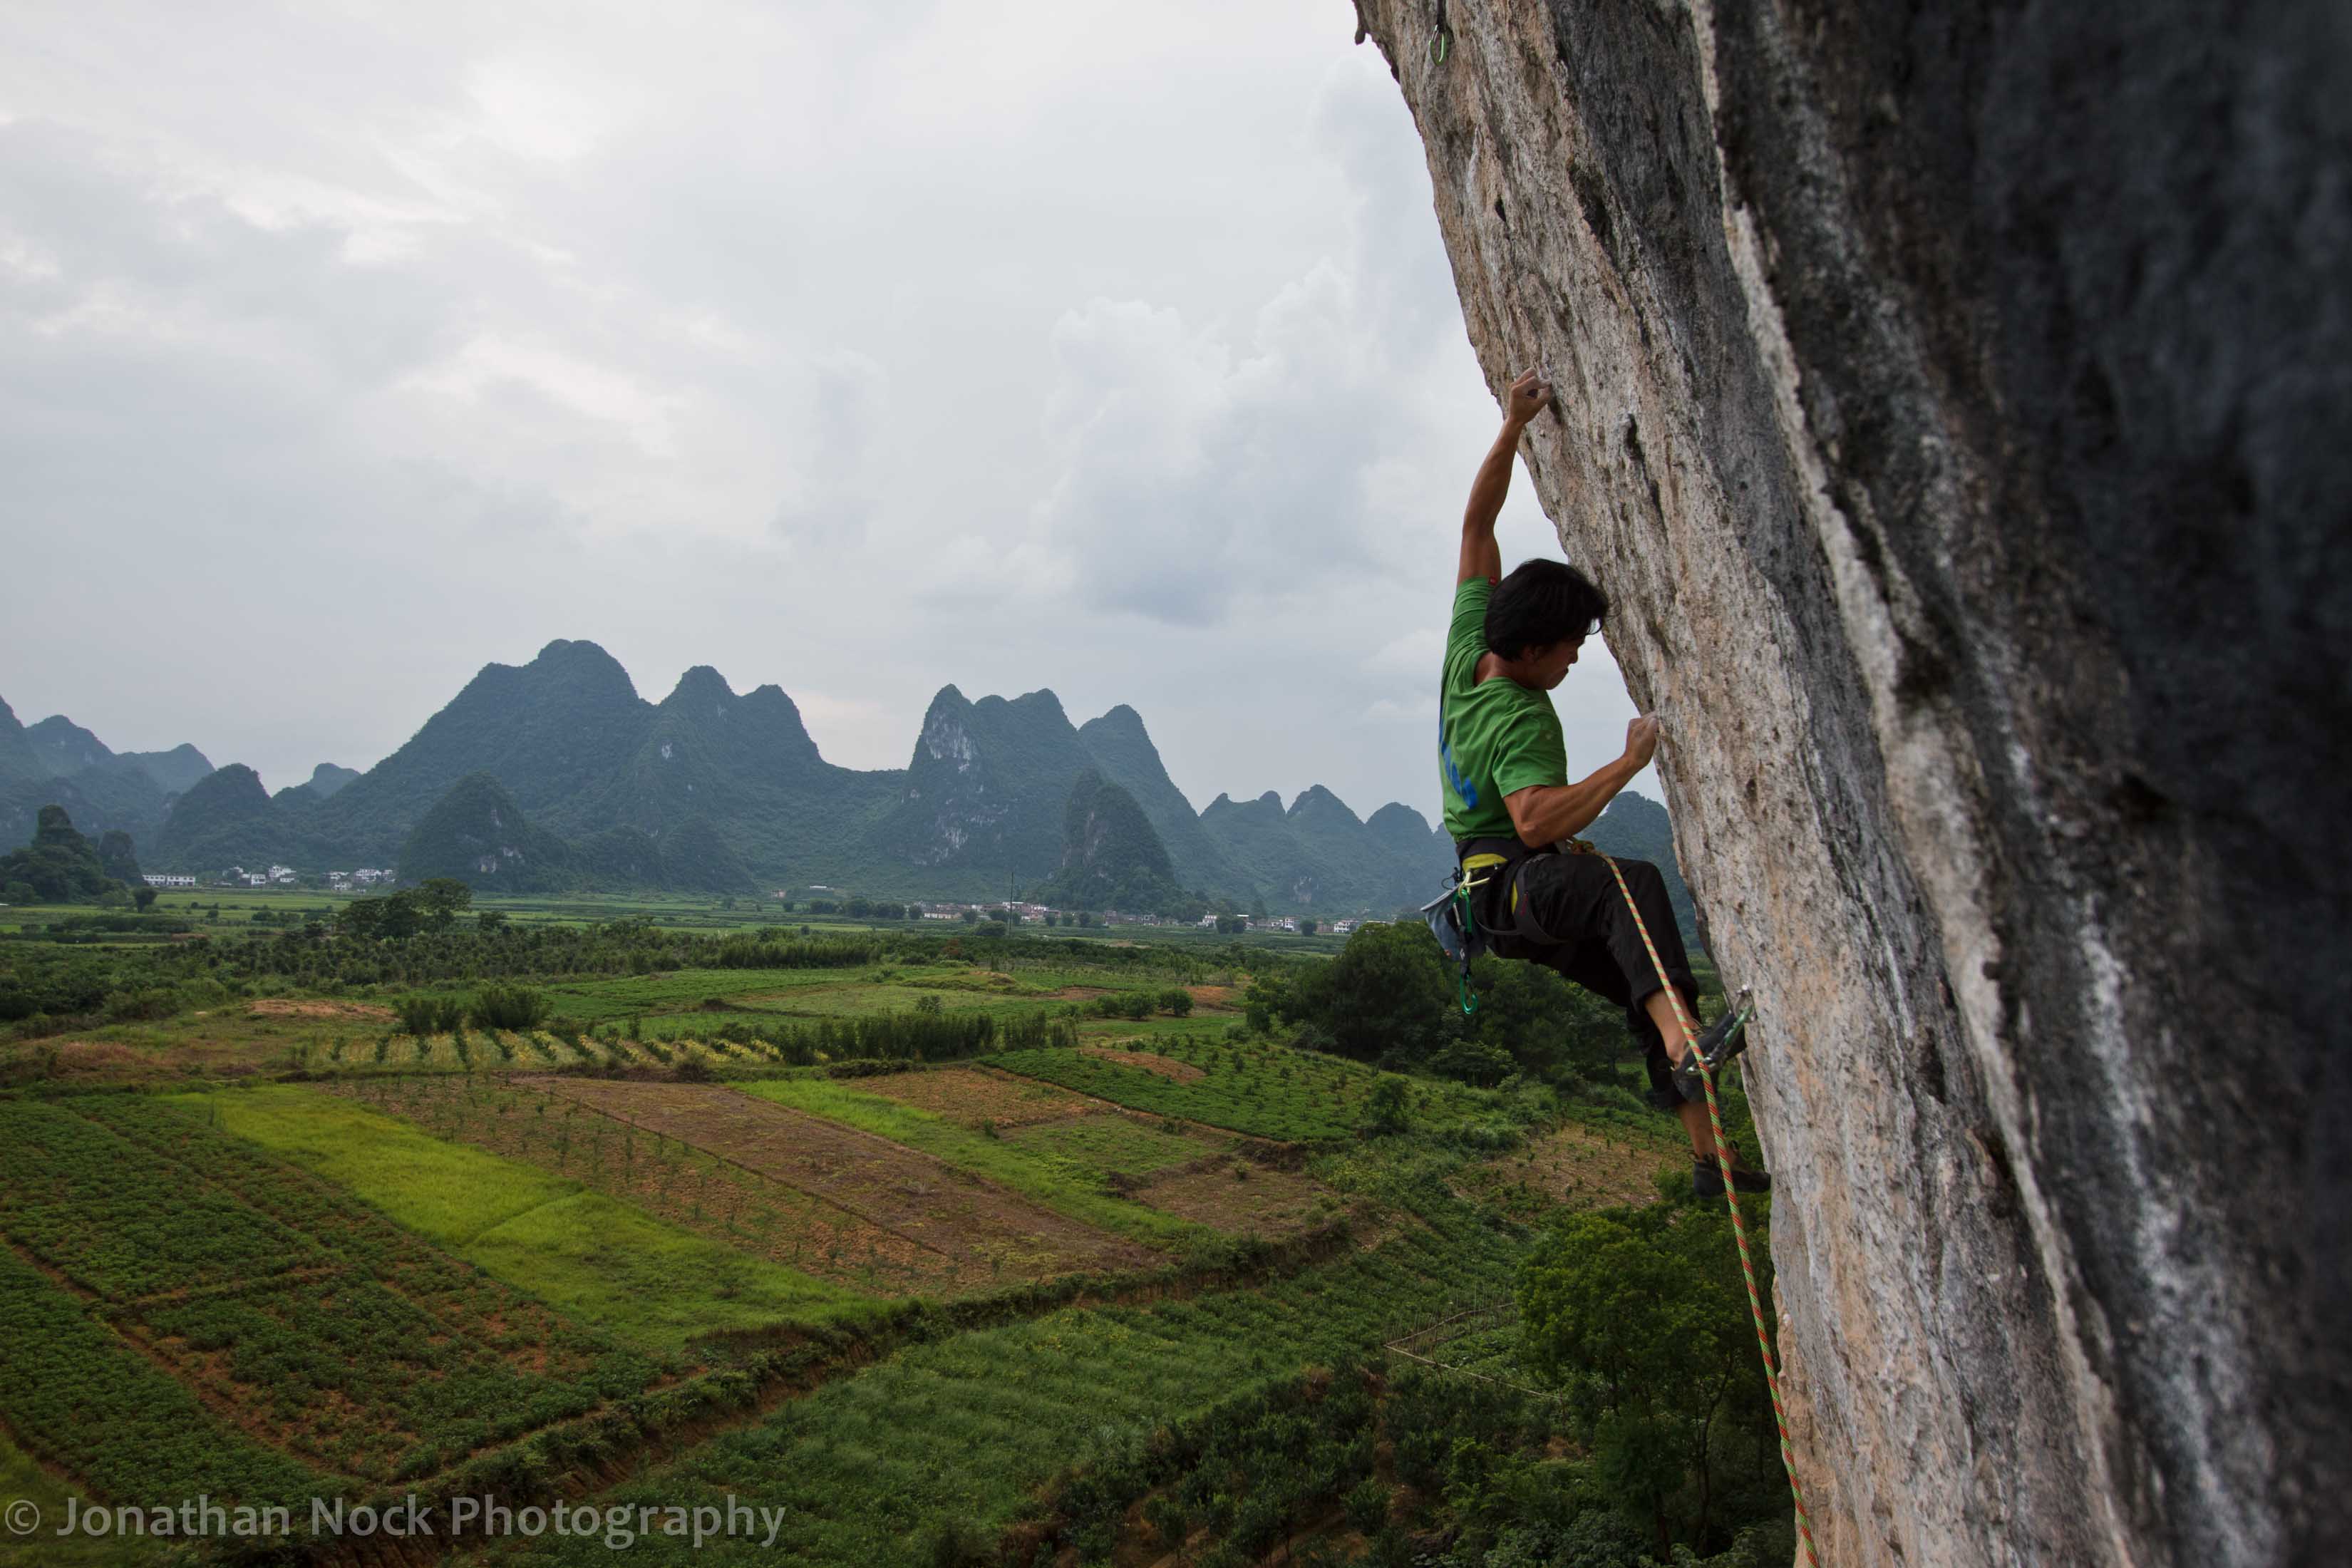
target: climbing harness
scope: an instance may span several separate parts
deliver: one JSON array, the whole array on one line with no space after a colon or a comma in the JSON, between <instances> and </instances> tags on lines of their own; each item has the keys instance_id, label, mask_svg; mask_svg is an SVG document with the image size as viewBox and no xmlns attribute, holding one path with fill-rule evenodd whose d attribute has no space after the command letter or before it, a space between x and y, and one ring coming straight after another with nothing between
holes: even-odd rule
<instances>
[{"instance_id":1,"label":"climbing harness","mask_svg":"<svg viewBox=\"0 0 2352 1568\"><path fill-rule=\"evenodd\" d=\"M1738 1201L1728 1142L1723 1128L1713 1065L1699 1052L1698 1065L1720 1170L1779 1436L1780 1450L1792 1494L1796 1527L1809 1565L1818 1568L1819 1561L1806 1513L1775 1362ZM1611 868L1690 1050L1696 1052L1698 1031L1685 1009L1681 994L1667 975L1656 946L1616 860L1581 840L1570 840L1570 851L1599 855Z\"/></svg>"},{"instance_id":2,"label":"climbing harness","mask_svg":"<svg viewBox=\"0 0 2352 1568\"><path fill-rule=\"evenodd\" d=\"M1504 856L1488 854L1470 856L1453 874L1447 888L1420 910L1444 955L1457 965L1457 1000L1464 1016L1475 1014L1477 1003L1469 983L1472 960L1491 949L1488 934L1477 924L1472 900L1474 890L1492 879L1481 873L1507 863Z\"/></svg>"}]
</instances>

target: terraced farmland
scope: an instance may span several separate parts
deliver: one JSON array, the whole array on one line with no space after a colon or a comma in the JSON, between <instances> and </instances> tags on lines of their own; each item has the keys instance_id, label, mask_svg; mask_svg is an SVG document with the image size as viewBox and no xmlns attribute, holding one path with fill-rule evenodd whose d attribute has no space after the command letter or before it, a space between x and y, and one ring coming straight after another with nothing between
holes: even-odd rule
<instances>
[{"instance_id":1,"label":"terraced farmland","mask_svg":"<svg viewBox=\"0 0 2352 1568\"><path fill-rule=\"evenodd\" d=\"M299 1173L265 1165L148 1100L109 1096L64 1105L0 1100L0 1220L18 1251L10 1255L17 1311L31 1321L58 1314L26 1294L43 1272L88 1302L87 1322L171 1374L217 1422L304 1459L325 1474L378 1483L427 1477L482 1449L646 1388L659 1372L649 1359L572 1328L537 1303L439 1255L358 1205L319 1193ZM108 1353L79 1332L68 1341L101 1361ZM38 1428L43 1415L0 1405Z\"/></svg>"},{"instance_id":2,"label":"terraced farmland","mask_svg":"<svg viewBox=\"0 0 2352 1568\"><path fill-rule=\"evenodd\" d=\"M1098 1452L1145 1443L1154 1428L1257 1384L1376 1349L1387 1337L1507 1290L1517 1246L1458 1206L1436 1205L1385 1244L1274 1282L1142 1306L1074 1310L911 1348L855 1378L827 1385L757 1425L709 1442L665 1469L611 1494L611 1501L722 1505L729 1492L753 1506L784 1508L786 1524L773 1549L715 1542L698 1553L684 1542L648 1539L637 1550L648 1563L767 1562L786 1552L812 1563L896 1568L944 1560L943 1542L988 1541L1024 1513L1039 1486ZM523 1562L586 1565L605 1561L600 1545L544 1541L519 1555Z\"/></svg>"}]
</instances>

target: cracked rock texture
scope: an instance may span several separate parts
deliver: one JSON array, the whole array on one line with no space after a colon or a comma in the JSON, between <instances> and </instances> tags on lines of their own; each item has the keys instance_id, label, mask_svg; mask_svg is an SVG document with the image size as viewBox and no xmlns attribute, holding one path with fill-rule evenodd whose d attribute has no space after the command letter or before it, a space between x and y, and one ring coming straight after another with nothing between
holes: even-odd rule
<instances>
[{"instance_id":1,"label":"cracked rock texture","mask_svg":"<svg viewBox=\"0 0 2352 1568\"><path fill-rule=\"evenodd\" d=\"M1764 1012L1747 1074L1777 1184L1772 1224L1792 1414L1823 1560L1839 1563L2307 1563L2352 1562L2347 1223L2352 729L2352 11L2341 5L1816 0L1360 0L1421 131L1469 333L1492 385L1539 363L1557 384L1560 414L1529 432L1525 458L1566 551L1616 597L1608 638L1638 701L1665 720L1661 762L1685 867L1726 978L1755 986Z\"/></svg>"}]
</instances>

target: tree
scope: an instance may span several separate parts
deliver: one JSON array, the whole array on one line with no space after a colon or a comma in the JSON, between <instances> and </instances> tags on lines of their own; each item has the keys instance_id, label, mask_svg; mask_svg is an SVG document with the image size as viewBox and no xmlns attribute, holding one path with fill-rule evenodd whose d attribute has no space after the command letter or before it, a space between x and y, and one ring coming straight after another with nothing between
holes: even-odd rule
<instances>
[{"instance_id":1,"label":"tree","mask_svg":"<svg viewBox=\"0 0 2352 1568\"><path fill-rule=\"evenodd\" d=\"M157 889L152 887L142 885L132 889L132 895L137 910L142 912L147 911L154 903L159 896Z\"/></svg>"},{"instance_id":2,"label":"tree","mask_svg":"<svg viewBox=\"0 0 2352 1568\"><path fill-rule=\"evenodd\" d=\"M509 917L504 911L497 910L483 910L476 915L476 928L484 934L495 934L505 930L509 924Z\"/></svg>"},{"instance_id":3,"label":"tree","mask_svg":"<svg viewBox=\"0 0 2352 1568\"><path fill-rule=\"evenodd\" d=\"M1306 935L1315 934L1318 929L1318 921L1310 917L1300 917L1297 921L1297 927L1300 933Z\"/></svg>"},{"instance_id":4,"label":"tree","mask_svg":"<svg viewBox=\"0 0 2352 1568\"><path fill-rule=\"evenodd\" d=\"M959 917L961 922L967 925L973 925L978 923L980 917L976 910L967 908L961 910Z\"/></svg>"},{"instance_id":5,"label":"tree","mask_svg":"<svg viewBox=\"0 0 2352 1568\"><path fill-rule=\"evenodd\" d=\"M1606 1075L1622 1058L1625 1043L1624 1013L1577 987L1545 965L1486 956L1475 961L1471 980L1479 1003L1469 1026L1478 1043L1507 1054L1518 1071L1557 1083Z\"/></svg>"},{"instance_id":6,"label":"tree","mask_svg":"<svg viewBox=\"0 0 2352 1568\"><path fill-rule=\"evenodd\" d=\"M1165 1011L1177 1017L1184 1017L1189 1016L1193 1006L1193 999L1190 992L1181 987L1171 987L1160 992L1160 1005Z\"/></svg>"},{"instance_id":7,"label":"tree","mask_svg":"<svg viewBox=\"0 0 2352 1568\"><path fill-rule=\"evenodd\" d=\"M457 914L470 908L473 889L466 883L454 878L437 877L426 879L407 895L414 900L417 919L424 929L436 931L448 929Z\"/></svg>"},{"instance_id":8,"label":"tree","mask_svg":"<svg viewBox=\"0 0 2352 1568\"><path fill-rule=\"evenodd\" d=\"M1593 1456L1595 1474L1624 1511L1654 1531L1662 1558L1677 1539L1705 1550L1711 1526L1722 1517L1724 1481L1770 1483L1771 1412L1760 1378L1734 1242L1725 1217L1712 1205L1664 1202L1644 1210L1617 1209L1571 1215L1555 1224L1524 1262L1517 1289L1526 1359L1539 1373L1567 1392L1570 1410ZM1744 1475L1727 1479L1723 1469L1732 1459L1746 1460ZM1769 1299L1769 1277L1758 1282Z\"/></svg>"},{"instance_id":9,"label":"tree","mask_svg":"<svg viewBox=\"0 0 2352 1568\"><path fill-rule=\"evenodd\" d=\"M28 905L37 901L39 895L32 884L23 879L12 879L0 888L0 900L11 905Z\"/></svg>"},{"instance_id":10,"label":"tree","mask_svg":"<svg viewBox=\"0 0 2352 1568\"><path fill-rule=\"evenodd\" d=\"M1332 961L1303 974L1273 1006L1294 1020L1314 1024L1330 1036L1340 1053L1362 1060L1391 1060L1402 1065L1416 1065L1440 1047L1454 1031L1454 985L1443 955L1424 924L1376 924L1360 928Z\"/></svg>"}]
</instances>

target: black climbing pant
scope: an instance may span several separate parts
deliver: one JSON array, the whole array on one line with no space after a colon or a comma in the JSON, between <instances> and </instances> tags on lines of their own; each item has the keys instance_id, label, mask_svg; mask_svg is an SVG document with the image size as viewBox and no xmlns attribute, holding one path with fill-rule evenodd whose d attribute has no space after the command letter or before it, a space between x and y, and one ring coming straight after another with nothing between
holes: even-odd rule
<instances>
[{"instance_id":1,"label":"black climbing pant","mask_svg":"<svg viewBox=\"0 0 2352 1568\"><path fill-rule=\"evenodd\" d=\"M1607 861L1600 855L1553 852L1530 856L1517 879L1517 906L1503 878L1480 891L1476 915L1499 957L1541 963L1625 1010L1629 1028L1643 1055L1654 1106L1671 1110L1682 1104L1663 1041L1643 1002L1661 989L1653 963ZM1667 973L1683 995L1692 1020L1697 1020L1697 989L1658 868L1648 862L1619 858L1618 863Z\"/></svg>"}]
</instances>

